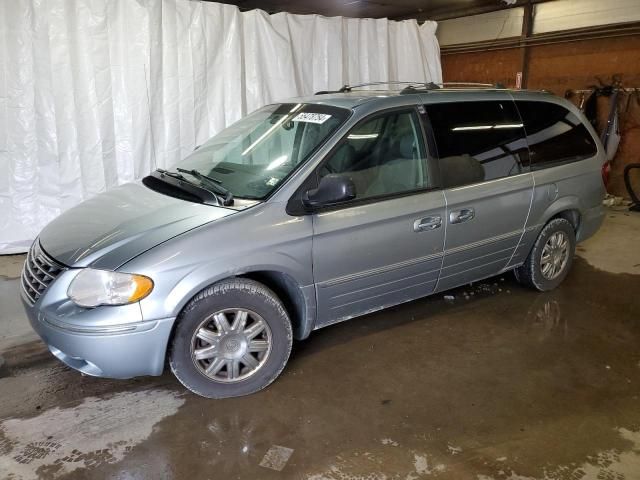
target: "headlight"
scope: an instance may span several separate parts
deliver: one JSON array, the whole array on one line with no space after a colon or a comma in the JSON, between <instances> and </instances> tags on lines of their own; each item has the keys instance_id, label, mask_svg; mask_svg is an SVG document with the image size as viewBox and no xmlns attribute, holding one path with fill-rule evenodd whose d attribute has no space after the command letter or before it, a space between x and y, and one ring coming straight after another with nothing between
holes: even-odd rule
<instances>
[{"instance_id":1,"label":"headlight","mask_svg":"<svg viewBox=\"0 0 640 480\"><path fill-rule=\"evenodd\" d=\"M140 300L147 296L153 289L153 281L147 276L86 268L79 273L70 284L67 294L77 305L84 307L96 307L102 305L122 305L132 303Z\"/></svg>"}]
</instances>

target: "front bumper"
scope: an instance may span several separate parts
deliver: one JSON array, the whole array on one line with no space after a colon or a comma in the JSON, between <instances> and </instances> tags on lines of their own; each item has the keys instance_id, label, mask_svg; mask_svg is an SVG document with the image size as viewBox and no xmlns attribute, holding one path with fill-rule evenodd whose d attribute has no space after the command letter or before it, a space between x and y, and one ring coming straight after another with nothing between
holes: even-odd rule
<instances>
[{"instance_id":1,"label":"front bumper","mask_svg":"<svg viewBox=\"0 0 640 480\"><path fill-rule=\"evenodd\" d=\"M64 322L62 318L55 317L38 308L39 302L32 306L26 301L23 294L22 301L31 325L46 344L53 355L67 365L85 374L93 376L123 379L147 375L161 375L164 368L167 345L175 318L171 318L110 326L81 326ZM118 316L117 309L113 309L114 316Z\"/></svg>"}]
</instances>

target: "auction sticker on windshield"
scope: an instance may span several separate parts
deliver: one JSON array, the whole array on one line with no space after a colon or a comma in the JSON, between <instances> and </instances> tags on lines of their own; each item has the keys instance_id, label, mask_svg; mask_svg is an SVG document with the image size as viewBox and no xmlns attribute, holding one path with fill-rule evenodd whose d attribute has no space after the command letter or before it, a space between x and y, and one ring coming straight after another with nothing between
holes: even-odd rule
<instances>
[{"instance_id":1,"label":"auction sticker on windshield","mask_svg":"<svg viewBox=\"0 0 640 480\"><path fill-rule=\"evenodd\" d=\"M310 123L321 124L328 120L332 116L329 114L304 112L303 112L294 117L293 120L295 122L305 122Z\"/></svg>"}]
</instances>

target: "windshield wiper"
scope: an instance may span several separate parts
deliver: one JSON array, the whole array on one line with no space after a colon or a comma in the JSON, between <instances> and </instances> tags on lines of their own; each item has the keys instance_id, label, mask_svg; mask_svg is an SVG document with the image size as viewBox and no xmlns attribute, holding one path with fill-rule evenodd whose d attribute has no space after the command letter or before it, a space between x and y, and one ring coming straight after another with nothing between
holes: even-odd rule
<instances>
[{"instance_id":1,"label":"windshield wiper","mask_svg":"<svg viewBox=\"0 0 640 480\"><path fill-rule=\"evenodd\" d=\"M233 194L229 190L222 186L221 182L214 178L201 173L194 169L184 169L177 166L176 171L189 174L198 179L201 183L205 183L211 187L215 192L221 195L224 195L223 204L224 206L228 206L233 205ZM179 175L182 177L179 173L174 175Z\"/></svg>"},{"instance_id":2,"label":"windshield wiper","mask_svg":"<svg viewBox=\"0 0 640 480\"><path fill-rule=\"evenodd\" d=\"M193 197L195 197L205 204L218 206L222 205L222 195L210 188L205 188L201 183L188 179L180 173L170 172L163 169L159 168L143 179L143 183L148 187L152 189L168 195L194 202ZM170 193L163 189L158 190L157 186L154 186L153 179L156 179L168 184L177 189L187 192L186 198L183 194Z\"/></svg>"},{"instance_id":3,"label":"windshield wiper","mask_svg":"<svg viewBox=\"0 0 640 480\"><path fill-rule=\"evenodd\" d=\"M189 183L187 179L182 175L178 173L170 172L166 170L159 168L155 170L160 173L162 175L164 175L184 181L188 183Z\"/></svg>"}]
</instances>

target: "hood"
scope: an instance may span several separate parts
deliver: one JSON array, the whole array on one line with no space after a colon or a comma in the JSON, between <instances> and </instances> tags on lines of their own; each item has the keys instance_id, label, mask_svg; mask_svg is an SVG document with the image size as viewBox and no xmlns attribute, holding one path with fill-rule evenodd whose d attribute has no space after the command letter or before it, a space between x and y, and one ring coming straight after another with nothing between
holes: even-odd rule
<instances>
[{"instance_id":1,"label":"hood","mask_svg":"<svg viewBox=\"0 0 640 480\"><path fill-rule=\"evenodd\" d=\"M106 269L114 269L143 252L165 241L196 227L237 212L232 209L189 202L156 192L139 183L132 183L121 186L92 198L67 211L47 225L39 237L42 247L48 254L59 262L68 266L81 267L89 266Z\"/></svg>"}]
</instances>

